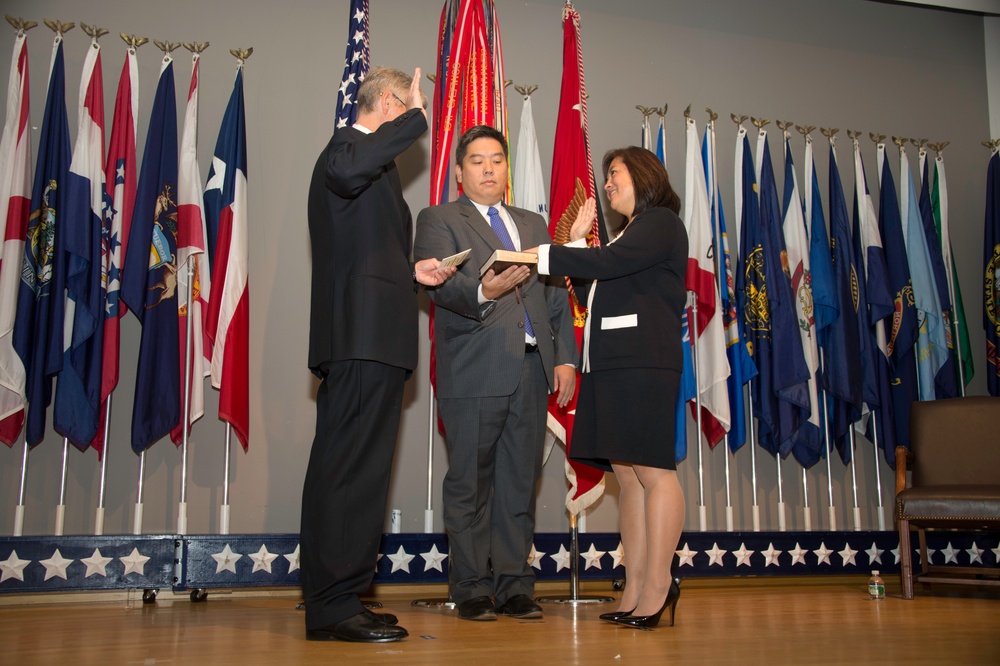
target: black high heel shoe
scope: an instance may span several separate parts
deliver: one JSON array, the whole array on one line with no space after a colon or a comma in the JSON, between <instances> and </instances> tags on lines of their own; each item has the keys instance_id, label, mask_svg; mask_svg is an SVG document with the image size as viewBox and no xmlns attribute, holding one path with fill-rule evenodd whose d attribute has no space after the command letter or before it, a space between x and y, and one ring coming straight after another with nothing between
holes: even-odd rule
<instances>
[{"instance_id":1,"label":"black high heel shoe","mask_svg":"<svg viewBox=\"0 0 1000 666\"><path fill-rule=\"evenodd\" d=\"M632 611L619 611L604 613L599 616L600 619L614 622L623 617L631 615L631 614L635 609L630 610Z\"/></svg>"},{"instance_id":2,"label":"black high heel shoe","mask_svg":"<svg viewBox=\"0 0 1000 666\"><path fill-rule=\"evenodd\" d=\"M670 609L669 626L674 626L675 614L676 606L680 596L680 579L674 578L671 583L669 590L663 605L659 611L653 615L645 616L634 616L630 614L612 620L617 623L629 626L644 628L650 628L658 626L661 617L664 611L669 607Z\"/></svg>"}]
</instances>

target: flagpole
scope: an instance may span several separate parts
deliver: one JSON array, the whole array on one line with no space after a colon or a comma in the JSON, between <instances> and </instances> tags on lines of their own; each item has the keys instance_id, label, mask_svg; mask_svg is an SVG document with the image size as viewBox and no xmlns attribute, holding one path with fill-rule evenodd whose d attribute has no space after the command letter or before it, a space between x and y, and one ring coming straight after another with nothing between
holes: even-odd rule
<instances>
[{"instance_id":1,"label":"flagpole","mask_svg":"<svg viewBox=\"0 0 1000 666\"><path fill-rule=\"evenodd\" d=\"M760 510L758 502L758 491L756 469L756 460L755 451L757 444L757 432L754 426L754 420L752 410L753 405L752 392L753 379L747 382L747 403L750 407L748 410L750 443L751 471L753 501L752 508L752 526L754 532L760 532Z\"/></svg>"},{"instance_id":2,"label":"flagpole","mask_svg":"<svg viewBox=\"0 0 1000 666\"><path fill-rule=\"evenodd\" d=\"M692 291L688 291L688 298L691 303L692 315L690 321L694 322L695 335L691 335L696 391L696 429L698 461L699 509L699 530L703 532L707 530L707 511L704 499L704 478L702 444L702 424L699 361L699 349L700 345L697 341L698 335L697 315L698 311L697 299Z\"/></svg>"},{"instance_id":3,"label":"flagpole","mask_svg":"<svg viewBox=\"0 0 1000 666\"><path fill-rule=\"evenodd\" d=\"M191 367L193 320L193 273L193 256L186 261L187 282L186 297L184 368L183 376L184 386L184 398L181 422L182 428L180 498L178 505L177 524L178 535L187 535L187 470L191 390Z\"/></svg>"},{"instance_id":4,"label":"flagpole","mask_svg":"<svg viewBox=\"0 0 1000 666\"><path fill-rule=\"evenodd\" d=\"M231 457L231 441L232 425L227 422L225 434L224 455L224 469L223 500L220 509L220 534L230 534L230 479Z\"/></svg>"},{"instance_id":5,"label":"flagpole","mask_svg":"<svg viewBox=\"0 0 1000 666\"><path fill-rule=\"evenodd\" d=\"M431 384L429 374L428 375L429 396L428 415L428 429L427 480L426 503L424 514L424 533L429 534L433 533L433 515L432 502L433 480L433 453L435 418L435 401L434 388Z\"/></svg>"},{"instance_id":6,"label":"flagpole","mask_svg":"<svg viewBox=\"0 0 1000 666\"><path fill-rule=\"evenodd\" d=\"M64 437L63 443L61 475L59 497L58 504L56 508L56 518L54 536L63 536L65 514L65 494L67 471L69 442L67 437Z\"/></svg>"},{"instance_id":7,"label":"flagpole","mask_svg":"<svg viewBox=\"0 0 1000 666\"><path fill-rule=\"evenodd\" d=\"M821 390L822 398L821 404L823 428L821 432L823 443L823 447L826 453L826 465L828 493L829 502L828 507L828 516L831 531L836 531L836 513L834 504L832 484L831 454L828 407L828 395L825 388ZM821 372L825 365L825 358L824 351L821 347L819 350L820 364Z\"/></svg>"},{"instance_id":8,"label":"flagpole","mask_svg":"<svg viewBox=\"0 0 1000 666\"><path fill-rule=\"evenodd\" d=\"M26 473L28 460L29 448L27 440L26 428L24 432L25 437L20 478L20 485L18 503L15 508L15 514L13 536L18 537L22 536L23 532L24 510L24 504L26 484Z\"/></svg>"},{"instance_id":9,"label":"flagpole","mask_svg":"<svg viewBox=\"0 0 1000 666\"><path fill-rule=\"evenodd\" d=\"M784 532L787 530L786 519L786 508L783 496L783 485L781 473L781 456L779 450L775 455L777 470L778 508L778 513L779 531Z\"/></svg>"},{"instance_id":10,"label":"flagpole","mask_svg":"<svg viewBox=\"0 0 1000 666\"><path fill-rule=\"evenodd\" d=\"M140 455L137 492L137 500L135 506L135 511L133 525L133 534L138 535L142 533L143 511L144 476L145 460L145 449Z\"/></svg>"},{"instance_id":11,"label":"flagpole","mask_svg":"<svg viewBox=\"0 0 1000 666\"><path fill-rule=\"evenodd\" d=\"M853 511L854 523L853 528L856 532L860 530L860 511L858 499L858 487L856 475L856 437L853 425L849 428L849 441L851 449L851 460L850 465L851 469L853 493ZM876 427L875 418L875 413L873 410L870 417L873 421L872 425L874 433Z\"/></svg>"},{"instance_id":12,"label":"flagpole","mask_svg":"<svg viewBox=\"0 0 1000 666\"><path fill-rule=\"evenodd\" d=\"M103 535L105 512L106 478L107 474L107 459L109 439L111 410L111 394L109 394L106 400L104 425L104 429L102 437L101 462L98 505L95 514L95 530L94 534L98 536Z\"/></svg>"},{"instance_id":13,"label":"flagpole","mask_svg":"<svg viewBox=\"0 0 1000 666\"><path fill-rule=\"evenodd\" d=\"M951 326L954 330L954 342L959 378L959 395L963 397L966 395L961 333L953 271L953 259L951 251L950 236L947 226L947 201L946 192L941 192L939 196L941 237L942 243L942 257L946 267L946 280L952 307L952 317ZM946 187L944 175L944 162L941 153L949 142L945 141L937 144L928 144L937 154L935 161L937 180L942 187ZM947 251L944 250L945 234L949 234L947 241Z\"/></svg>"},{"instance_id":14,"label":"flagpole","mask_svg":"<svg viewBox=\"0 0 1000 666\"><path fill-rule=\"evenodd\" d=\"M882 494L882 488L879 458L878 429L873 421L873 445L875 468L877 495L877 515L879 530L884 532L885 528L885 521ZM860 521L857 521L856 529L860 529Z\"/></svg>"}]
</instances>

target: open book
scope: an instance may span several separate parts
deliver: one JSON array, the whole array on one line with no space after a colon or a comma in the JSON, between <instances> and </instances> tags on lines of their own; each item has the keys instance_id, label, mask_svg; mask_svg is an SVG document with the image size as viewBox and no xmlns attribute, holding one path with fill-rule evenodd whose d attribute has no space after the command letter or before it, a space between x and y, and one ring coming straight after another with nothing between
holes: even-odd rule
<instances>
[{"instance_id":1,"label":"open book","mask_svg":"<svg viewBox=\"0 0 1000 666\"><path fill-rule=\"evenodd\" d=\"M518 265L526 265L530 266L537 265L538 259L538 255L534 253L522 252L508 250L498 249L490 256L482 266L480 270L480 279L491 267L497 275L511 266Z\"/></svg>"}]
</instances>

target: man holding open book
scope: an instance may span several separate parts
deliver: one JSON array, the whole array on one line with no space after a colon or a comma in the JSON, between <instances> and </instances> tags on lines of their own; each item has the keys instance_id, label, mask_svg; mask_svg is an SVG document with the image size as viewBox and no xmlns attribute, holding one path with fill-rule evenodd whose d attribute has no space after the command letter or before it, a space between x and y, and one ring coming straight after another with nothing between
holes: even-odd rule
<instances>
[{"instance_id":1,"label":"man holding open book","mask_svg":"<svg viewBox=\"0 0 1000 666\"><path fill-rule=\"evenodd\" d=\"M465 193L456 201L424 209L418 216L413 258L446 257L469 249L469 255L451 280L427 291L436 307L434 318L438 407L445 431L450 466L443 483L444 524L449 540L449 592L463 620L495 620L498 614L519 618L541 618L542 610L532 599L535 578L528 562L534 531L535 493L541 466L549 393L554 393L562 406L574 395L577 348L563 279L542 277L526 263L517 263L517 254L498 257L516 262L492 265L496 251L509 253L551 242L542 216L502 204L508 180L507 143L502 133L489 126L474 126L459 138L456 157L456 176Z\"/></svg>"}]
</instances>

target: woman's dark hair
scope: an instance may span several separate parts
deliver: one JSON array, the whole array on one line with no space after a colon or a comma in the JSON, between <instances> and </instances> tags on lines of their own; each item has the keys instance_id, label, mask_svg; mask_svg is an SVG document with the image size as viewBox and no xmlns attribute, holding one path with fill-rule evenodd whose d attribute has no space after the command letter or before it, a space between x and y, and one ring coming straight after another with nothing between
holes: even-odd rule
<instances>
[{"instance_id":1,"label":"woman's dark hair","mask_svg":"<svg viewBox=\"0 0 1000 666\"><path fill-rule=\"evenodd\" d=\"M634 216L649 208L658 207L668 208L676 214L680 213L681 203L680 198L671 186L667 172L661 161L651 151L635 146L629 146L624 148L614 149L607 152L603 159L603 172L606 179L612 162L617 158L621 159L632 179L635 196Z\"/></svg>"}]
</instances>

